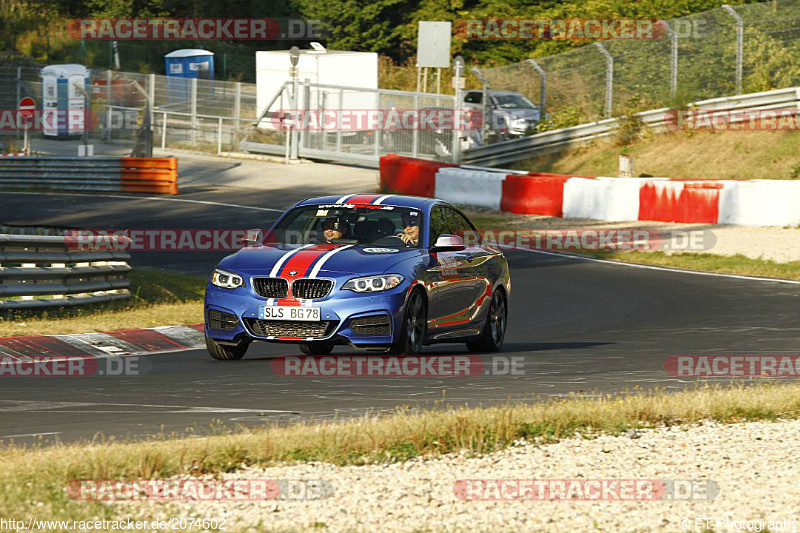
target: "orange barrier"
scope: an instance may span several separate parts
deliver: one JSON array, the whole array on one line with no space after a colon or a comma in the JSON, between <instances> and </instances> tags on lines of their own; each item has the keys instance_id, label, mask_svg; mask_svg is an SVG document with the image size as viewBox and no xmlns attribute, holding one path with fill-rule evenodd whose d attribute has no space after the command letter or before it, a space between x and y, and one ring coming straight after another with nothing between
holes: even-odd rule
<instances>
[{"instance_id":1,"label":"orange barrier","mask_svg":"<svg viewBox=\"0 0 800 533\"><path fill-rule=\"evenodd\" d=\"M159 158L121 157L121 184L123 192L143 192L161 194L178 194L178 187L177 158L171 157Z\"/></svg>"}]
</instances>

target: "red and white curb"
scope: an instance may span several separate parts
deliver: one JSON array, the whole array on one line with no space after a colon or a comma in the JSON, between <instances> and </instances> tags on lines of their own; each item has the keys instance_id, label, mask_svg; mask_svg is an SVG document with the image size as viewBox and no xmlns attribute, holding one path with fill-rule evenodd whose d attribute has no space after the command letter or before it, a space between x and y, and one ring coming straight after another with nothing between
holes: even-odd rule
<instances>
[{"instance_id":1,"label":"red and white curb","mask_svg":"<svg viewBox=\"0 0 800 533\"><path fill-rule=\"evenodd\" d=\"M185 326L164 326L152 328L120 330L111 332L64 335L38 335L7 337L0 337L0 358L8 362L28 362L32 358L45 358L56 361L61 358L80 357L106 358L113 357L131 356L180 351L205 347L205 342L202 323Z\"/></svg>"},{"instance_id":2,"label":"red and white curb","mask_svg":"<svg viewBox=\"0 0 800 533\"><path fill-rule=\"evenodd\" d=\"M609 221L649 221L691 223L790 226L800 224L800 180L675 180L667 178L616 178L517 172L491 168L465 167L387 154L380 160L380 180L383 188L398 193L434 197L454 203L524 214L535 214L568 218L585 218Z\"/></svg>"}]
</instances>

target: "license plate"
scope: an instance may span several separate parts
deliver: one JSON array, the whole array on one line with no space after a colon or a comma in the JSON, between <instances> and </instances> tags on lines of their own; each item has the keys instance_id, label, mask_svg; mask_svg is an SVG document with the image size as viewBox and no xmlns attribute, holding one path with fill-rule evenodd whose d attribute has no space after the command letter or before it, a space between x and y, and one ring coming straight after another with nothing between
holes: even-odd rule
<instances>
[{"instance_id":1,"label":"license plate","mask_svg":"<svg viewBox=\"0 0 800 533\"><path fill-rule=\"evenodd\" d=\"M321 321L321 311L319 307L283 306L272 305L274 306L263 305L259 306L258 315L259 319L266 320L283 320L306 321Z\"/></svg>"}]
</instances>

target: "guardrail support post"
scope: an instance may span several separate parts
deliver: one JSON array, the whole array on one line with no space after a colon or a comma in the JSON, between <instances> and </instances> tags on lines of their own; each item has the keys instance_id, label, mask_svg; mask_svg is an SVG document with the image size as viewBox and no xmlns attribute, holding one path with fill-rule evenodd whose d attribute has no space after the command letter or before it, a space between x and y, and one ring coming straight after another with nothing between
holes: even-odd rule
<instances>
[{"instance_id":1,"label":"guardrail support post","mask_svg":"<svg viewBox=\"0 0 800 533\"><path fill-rule=\"evenodd\" d=\"M614 62L612 56L602 44L602 43L597 42L593 44L602 52L606 59L606 83L605 106L605 110L606 118L612 118L613 87L613 76Z\"/></svg>"},{"instance_id":2,"label":"guardrail support post","mask_svg":"<svg viewBox=\"0 0 800 533\"><path fill-rule=\"evenodd\" d=\"M218 128L217 151L217 155L221 155L222 135L222 117L218 117Z\"/></svg>"},{"instance_id":3,"label":"guardrail support post","mask_svg":"<svg viewBox=\"0 0 800 533\"><path fill-rule=\"evenodd\" d=\"M736 71L736 91L737 95L742 94L743 61L743 18L729 5L726 4L721 7L732 16L736 20L737 42Z\"/></svg>"},{"instance_id":4,"label":"guardrail support post","mask_svg":"<svg viewBox=\"0 0 800 533\"><path fill-rule=\"evenodd\" d=\"M531 64L538 73L541 79L540 84L540 120L545 120L546 90L546 74L543 68L533 59L526 60Z\"/></svg>"},{"instance_id":5,"label":"guardrail support post","mask_svg":"<svg viewBox=\"0 0 800 533\"><path fill-rule=\"evenodd\" d=\"M190 95L190 102L191 124L191 142L192 146L196 146L197 111L197 78L191 78Z\"/></svg>"}]
</instances>

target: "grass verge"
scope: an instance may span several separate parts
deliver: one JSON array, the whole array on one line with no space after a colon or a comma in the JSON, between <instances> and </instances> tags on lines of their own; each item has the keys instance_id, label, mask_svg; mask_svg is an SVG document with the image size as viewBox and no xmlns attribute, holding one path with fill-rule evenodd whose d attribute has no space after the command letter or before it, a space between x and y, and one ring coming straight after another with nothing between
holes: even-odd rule
<instances>
[{"instance_id":1,"label":"grass verge","mask_svg":"<svg viewBox=\"0 0 800 533\"><path fill-rule=\"evenodd\" d=\"M161 271L135 269L129 272L131 299L124 301L81 307L35 311L31 310L7 312L0 315L0 336L44 334L66 334L107 331L119 329L198 323L203 320L202 304L206 281L204 277Z\"/></svg>"},{"instance_id":2,"label":"grass verge","mask_svg":"<svg viewBox=\"0 0 800 533\"><path fill-rule=\"evenodd\" d=\"M736 383L725 385L704 385L682 392L636 391L593 398L575 397L528 404L511 404L486 408L452 408L440 411L412 413L401 411L384 417L318 424L306 423L197 438L172 439L164 438L146 442L77 444L27 448L7 447L0 450L0 506L7 516L87 520L90 516L112 519L115 509L97 503L73 501L66 495L65 486L74 479L136 479L229 472L248 466L311 461L356 465L400 461L423 455L436 455L465 450L475 453L488 453L504 448L519 439L545 444L574 435L578 430L585 439L601 434L618 434L629 429L689 423L709 419L727 423L800 417L800 383L761 382L752 386Z\"/></svg>"},{"instance_id":3,"label":"grass verge","mask_svg":"<svg viewBox=\"0 0 800 533\"><path fill-rule=\"evenodd\" d=\"M724 256L707 253L691 253L669 254L657 251L652 252L630 251L601 251L583 250L568 252L602 259L613 260L622 262L678 268L688 270L760 277L782 279L800 280L800 261L781 263L770 260L749 258L740 254L729 256Z\"/></svg>"}]
</instances>

